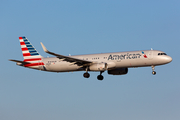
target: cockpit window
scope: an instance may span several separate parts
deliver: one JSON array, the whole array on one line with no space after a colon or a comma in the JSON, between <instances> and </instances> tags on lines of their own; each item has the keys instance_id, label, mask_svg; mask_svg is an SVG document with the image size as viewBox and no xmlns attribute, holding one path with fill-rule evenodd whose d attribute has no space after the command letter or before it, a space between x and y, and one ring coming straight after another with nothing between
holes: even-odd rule
<instances>
[{"instance_id":1,"label":"cockpit window","mask_svg":"<svg viewBox=\"0 0 180 120\"><path fill-rule=\"evenodd\" d=\"M158 53L158 55L168 55L165 53Z\"/></svg>"}]
</instances>

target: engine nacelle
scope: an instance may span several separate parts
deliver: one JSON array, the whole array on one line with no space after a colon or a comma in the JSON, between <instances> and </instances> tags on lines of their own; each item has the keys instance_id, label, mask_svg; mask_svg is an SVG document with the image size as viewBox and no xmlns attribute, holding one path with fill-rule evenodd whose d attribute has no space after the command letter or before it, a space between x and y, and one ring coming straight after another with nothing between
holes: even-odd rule
<instances>
[{"instance_id":1,"label":"engine nacelle","mask_svg":"<svg viewBox=\"0 0 180 120\"><path fill-rule=\"evenodd\" d=\"M89 67L90 71L103 71L107 70L107 63L97 63L93 64L90 66Z\"/></svg>"},{"instance_id":2,"label":"engine nacelle","mask_svg":"<svg viewBox=\"0 0 180 120\"><path fill-rule=\"evenodd\" d=\"M118 69L108 70L108 74L117 75L124 75L128 73L128 68L116 68Z\"/></svg>"}]
</instances>

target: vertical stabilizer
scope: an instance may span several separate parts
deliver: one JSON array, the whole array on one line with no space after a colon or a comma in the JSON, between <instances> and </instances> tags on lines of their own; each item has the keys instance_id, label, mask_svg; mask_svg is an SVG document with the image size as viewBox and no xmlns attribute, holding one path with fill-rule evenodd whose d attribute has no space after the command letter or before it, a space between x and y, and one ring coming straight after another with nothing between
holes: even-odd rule
<instances>
[{"instance_id":1,"label":"vertical stabilizer","mask_svg":"<svg viewBox=\"0 0 180 120\"><path fill-rule=\"evenodd\" d=\"M24 62L29 62L32 64L28 64L24 66L26 67L35 66L44 65L44 63L42 61L42 57L38 52L33 46L30 42L26 37L19 37L21 47L24 60Z\"/></svg>"}]
</instances>

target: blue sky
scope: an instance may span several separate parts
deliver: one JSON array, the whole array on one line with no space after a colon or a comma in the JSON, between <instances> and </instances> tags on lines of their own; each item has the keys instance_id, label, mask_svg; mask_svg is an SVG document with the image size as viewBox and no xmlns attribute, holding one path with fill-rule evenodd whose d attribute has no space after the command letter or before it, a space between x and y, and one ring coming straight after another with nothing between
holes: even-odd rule
<instances>
[{"instance_id":1,"label":"blue sky","mask_svg":"<svg viewBox=\"0 0 180 120\"><path fill-rule=\"evenodd\" d=\"M115 120L170 120L180 120L180 76L179 72L180 32L180 1L176 0L153 0L149 1L139 0L135 1L131 0L93 0L89 1L83 0L70 1L56 0L1 0L0 9L0 27L1 45L0 50L1 54L0 85L0 120L33 120L37 119L50 120L57 120L61 119L70 120L95 120L99 119L108 120L110 119ZM152 73L151 67L130 69L128 75L118 76L114 76L103 73L105 79L99 82L96 78L99 73L91 72L91 77L88 79L83 78L83 72L63 73L51 73L34 70L16 66L15 63L8 61L8 59L14 59L23 60L18 38L20 36L26 36L31 42L42 56L51 56L43 52L39 42L43 42L49 50L64 55L73 54L71 55L113 52L151 49L162 50L172 57L173 61L169 64L163 66L159 66L155 68L157 75L153 76Z\"/></svg>"}]
</instances>

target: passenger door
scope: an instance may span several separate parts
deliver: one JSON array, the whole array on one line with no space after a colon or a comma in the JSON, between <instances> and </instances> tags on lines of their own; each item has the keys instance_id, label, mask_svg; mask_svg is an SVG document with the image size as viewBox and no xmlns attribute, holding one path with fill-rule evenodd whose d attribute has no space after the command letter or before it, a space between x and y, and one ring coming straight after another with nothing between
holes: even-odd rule
<instances>
[{"instance_id":1,"label":"passenger door","mask_svg":"<svg viewBox=\"0 0 180 120\"><path fill-rule=\"evenodd\" d=\"M149 50L148 59L151 59L149 60L153 59L153 51L151 50L150 52Z\"/></svg>"}]
</instances>

